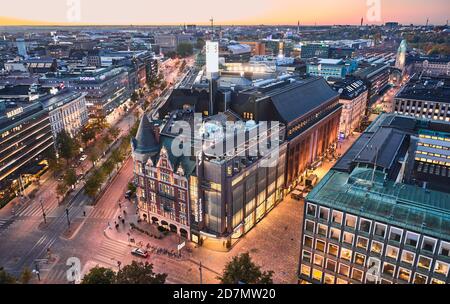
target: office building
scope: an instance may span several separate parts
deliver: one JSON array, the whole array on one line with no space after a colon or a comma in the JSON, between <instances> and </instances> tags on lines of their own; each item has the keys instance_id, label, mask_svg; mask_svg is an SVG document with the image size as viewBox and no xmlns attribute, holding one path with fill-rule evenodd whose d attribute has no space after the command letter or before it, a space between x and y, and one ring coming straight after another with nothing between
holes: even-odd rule
<instances>
[{"instance_id":1,"label":"office building","mask_svg":"<svg viewBox=\"0 0 450 304\"><path fill-rule=\"evenodd\" d=\"M334 78L339 78L343 79L348 75L356 71L357 65L356 61L348 60L350 61L345 61L342 59L331 59L322 58L318 59L314 59L307 64L307 68L306 73L310 76L318 76L323 77L327 79L331 77Z\"/></svg>"},{"instance_id":2,"label":"office building","mask_svg":"<svg viewBox=\"0 0 450 304\"><path fill-rule=\"evenodd\" d=\"M450 80L442 78L420 77L413 77L397 94L394 99L394 104L393 111L397 113L431 120L450 121Z\"/></svg>"},{"instance_id":3,"label":"office building","mask_svg":"<svg viewBox=\"0 0 450 304\"><path fill-rule=\"evenodd\" d=\"M309 43L301 46L301 58L304 59L308 59L316 57L317 58L329 58L330 50L330 49L329 45L320 43Z\"/></svg>"},{"instance_id":4,"label":"office building","mask_svg":"<svg viewBox=\"0 0 450 304\"><path fill-rule=\"evenodd\" d=\"M449 151L450 147L450 123L437 122L393 114L381 114L343 156L306 198L301 237L301 250L298 276L300 283L351 284L449 284L450 250L450 189L441 185L450 181ZM427 145L436 145L435 149L440 149L440 156L430 155L421 157L423 151L429 152Z\"/></svg>"},{"instance_id":5,"label":"office building","mask_svg":"<svg viewBox=\"0 0 450 304\"><path fill-rule=\"evenodd\" d=\"M385 63L380 63L378 64L374 64L367 67L361 68L353 74L356 78L364 81L367 86L369 91L368 96L369 106L373 104L388 87L389 84L390 70L389 64Z\"/></svg>"},{"instance_id":6,"label":"office building","mask_svg":"<svg viewBox=\"0 0 450 304\"><path fill-rule=\"evenodd\" d=\"M425 76L450 76L450 56L413 56L407 59L411 67L410 74L417 73L421 73Z\"/></svg>"}]
</instances>

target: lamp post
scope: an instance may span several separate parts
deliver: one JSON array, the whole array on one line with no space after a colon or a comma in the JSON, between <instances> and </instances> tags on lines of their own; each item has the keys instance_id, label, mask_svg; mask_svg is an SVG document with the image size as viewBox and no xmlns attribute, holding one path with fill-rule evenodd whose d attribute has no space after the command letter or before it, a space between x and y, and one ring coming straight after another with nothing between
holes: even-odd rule
<instances>
[{"instance_id":1,"label":"lamp post","mask_svg":"<svg viewBox=\"0 0 450 304\"><path fill-rule=\"evenodd\" d=\"M66 210L66 215L68 226L69 229L70 227L70 223L69 214L69 210L67 207L66 209L65 212Z\"/></svg>"},{"instance_id":2,"label":"lamp post","mask_svg":"<svg viewBox=\"0 0 450 304\"><path fill-rule=\"evenodd\" d=\"M199 265L200 279L200 284L202 284L202 264L201 260Z\"/></svg>"},{"instance_id":3,"label":"lamp post","mask_svg":"<svg viewBox=\"0 0 450 304\"><path fill-rule=\"evenodd\" d=\"M47 223L46 220L46 214L44 210L44 207L42 201L42 197L40 200L40 204L41 208L44 221L45 225Z\"/></svg>"}]
</instances>

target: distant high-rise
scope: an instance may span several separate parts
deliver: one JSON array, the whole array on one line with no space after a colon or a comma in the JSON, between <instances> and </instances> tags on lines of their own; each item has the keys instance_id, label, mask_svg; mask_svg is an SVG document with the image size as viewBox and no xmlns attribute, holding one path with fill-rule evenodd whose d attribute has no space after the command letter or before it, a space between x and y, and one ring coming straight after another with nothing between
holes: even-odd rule
<instances>
[{"instance_id":1,"label":"distant high-rise","mask_svg":"<svg viewBox=\"0 0 450 304\"><path fill-rule=\"evenodd\" d=\"M398 49L397 53L395 66L403 72L405 68L406 54L407 48L407 44L406 40L402 40L402 41Z\"/></svg>"},{"instance_id":2,"label":"distant high-rise","mask_svg":"<svg viewBox=\"0 0 450 304\"><path fill-rule=\"evenodd\" d=\"M25 40L22 38L17 38L16 41L17 48L18 50L18 54L23 57L25 58L29 57L28 56L26 48Z\"/></svg>"}]
</instances>

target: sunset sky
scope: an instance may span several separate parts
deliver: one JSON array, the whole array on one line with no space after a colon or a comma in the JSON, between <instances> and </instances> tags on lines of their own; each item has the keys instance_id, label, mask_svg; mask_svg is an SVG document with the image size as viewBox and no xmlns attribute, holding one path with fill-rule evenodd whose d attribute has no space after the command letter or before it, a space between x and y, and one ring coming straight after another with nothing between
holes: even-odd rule
<instances>
[{"instance_id":1,"label":"sunset sky","mask_svg":"<svg viewBox=\"0 0 450 304\"><path fill-rule=\"evenodd\" d=\"M39 24L121 24L125 25L154 24L181 24L185 23L206 24L212 16L218 24L297 24L298 19L302 25L325 24L359 24L361 17L365 19L365 23L375 24L390 21L397 21L404 24L424 24L429 16L431 24L445 24L450 14L450 7L449 0L309 0L226 0L222 1L214 0L170 0L166 1L142 0L128 0L124 1L114 0L2 0L0 15L0 25ZM380 1L381 14L377 21L369 21L367 15L371 2ZM73 13L79 2L79 15Z\"/></svg>"}]
</instances>

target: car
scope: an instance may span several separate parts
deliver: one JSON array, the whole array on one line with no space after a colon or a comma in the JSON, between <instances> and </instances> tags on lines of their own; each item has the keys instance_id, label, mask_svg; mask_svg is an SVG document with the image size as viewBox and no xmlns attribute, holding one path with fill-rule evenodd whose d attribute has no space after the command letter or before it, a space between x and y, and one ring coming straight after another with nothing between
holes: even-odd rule
<instances>
[{"instance_id":1,"label":"car","mask_svg":"<svg viewBox=\"0 0 450 304\"><path fill-rule=\"evenodd\" d=\"M302 200L303 196L302 197L302 192L301 192L297 189L295 189L291 194L291 198L295 199L293 200L298 200L298 201Z\"/></svg>"},{"instance_id":2,"label":"car","mask_svg":"<svg viewBox=\"0 0 450 304\"><path fill-rule=\"evenodd\" d=\"M147 250L139 248L134 248L131 250L131 254L137 256L141 257L146 258L148 257L148 253Z\"/></svg>"},{"instance_id":3,"label":"car","mask_svg":"<svg viewBox=\"0 0 450 304\"><path fill-rule=\"evenodd\" d=\"M80 161L82 162L87 159L87 154L86 156L85 154L81 156Z\"/></svg>"}]
</instances>

